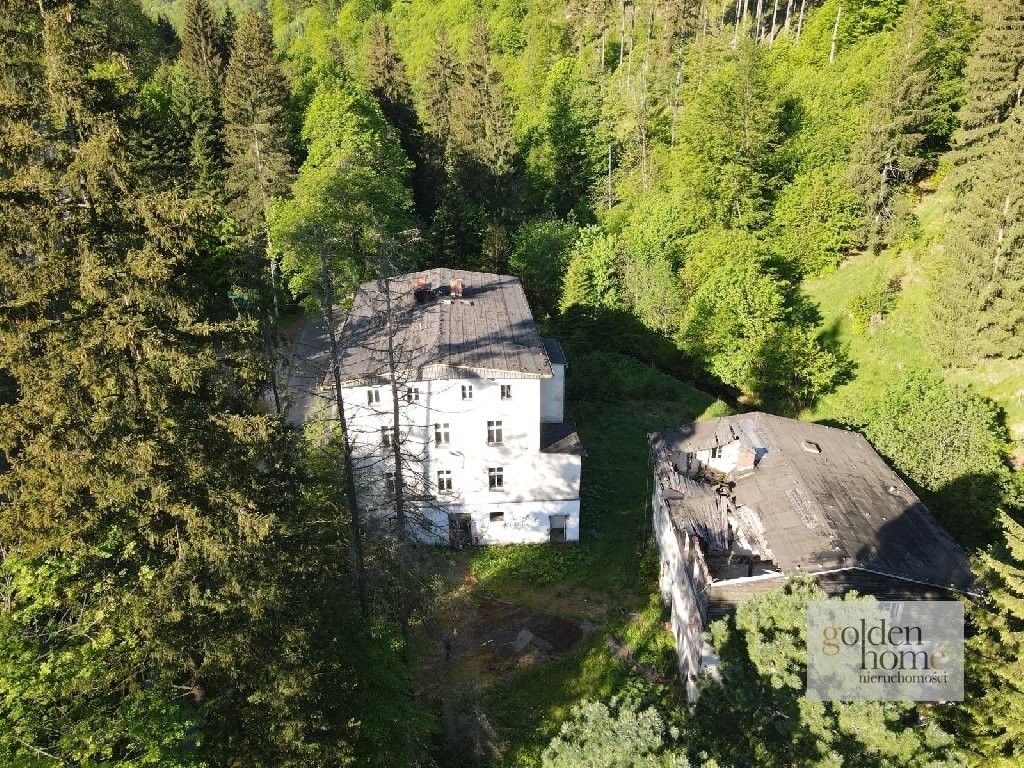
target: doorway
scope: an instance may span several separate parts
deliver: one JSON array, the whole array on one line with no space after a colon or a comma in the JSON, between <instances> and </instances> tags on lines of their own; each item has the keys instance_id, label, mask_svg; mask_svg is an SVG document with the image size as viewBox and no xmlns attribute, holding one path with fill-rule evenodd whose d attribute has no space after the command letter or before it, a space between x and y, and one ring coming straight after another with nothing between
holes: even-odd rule
<instances>
[{"instance_id":1,"label":"doorway","mask_svg":"<svg viewBox=\"0 0 1024 768\"><path fill-rule=\"evenodd\" d=\"M449 515L449 538L450 546L455 549L461 549L472 545L472 522L471 515L467 513L453 513Z\"/></svg>"},{"instance_id":2,"label":"doorway","mask_svg":"<svg viewBox=\"0 0 1024 768\"><path fill-rule=\"evenodd\" d=\"M566 537L567 515L563 514L554 514L549 516L550 525L549 536L550 543L561 543L567 541Z\"/></svg>"}]
</instances>

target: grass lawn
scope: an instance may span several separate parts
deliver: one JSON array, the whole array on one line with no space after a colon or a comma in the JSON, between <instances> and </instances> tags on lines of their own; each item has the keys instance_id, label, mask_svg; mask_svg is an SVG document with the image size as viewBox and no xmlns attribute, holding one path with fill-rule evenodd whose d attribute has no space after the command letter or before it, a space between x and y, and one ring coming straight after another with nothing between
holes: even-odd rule
<instances>
[{"instance_id":1,"label":"grass lawn","mask_svg":"<svg viewBox=\"0 0 1024 768\"><path fill-rule=\"evenodd\" d=\"M887 250L877 255L866 253L853 256L833 273L806 281L803 287L812 300L818 303L823 317L825 333L848 345L857 367L854 380L822 399L802 416L809 420L839 419L855 410L853 403L873 396L895 372L907 366L922 367L933 361L927 338L933 331L928 324L931 283L930 278L936 256L941 250L944 203L941 192L927 196L916 210L922 231L912 244ZM981 394L993 400L1005 411L1007 424L1017 444L1017 456L1024 460L1024 360L992 360L980 362L975 368L947 370L946 375L954 380L969 383ZM848 309L851 299L882 279L899 278L901 289L892 308L882 323L855 334Z\"/></svg>"},{"instance_id":2,"label":"grass lawn","mask_svg":"<svg viewBox=\"0 0 1024 768\"><path fill-rule=\"evenodd\" d=\"M577 650L562 658L525 664L497 679L480 677L477 694L504 748L501 766L538 766L539 756L575 702L588 698L606 699L637 677L627 664L607 649L605 642L611 634L628 643L636 662L671 673L675 661L671 636L662 629L666 617L655 595L657 557L650 540L649 497L651 492L647 434L697 419L729 413L724 403L665 376L663 398L597 403L569 402L569 417L575 420L588 455L583 459L581 541L558 549L543 545L479 548L451 555L469 571L461 587L478 598L485 595L541 611L590 622L595 627ZM666 686L661 695L675 695Z\"/></svg>"}]
</instances>

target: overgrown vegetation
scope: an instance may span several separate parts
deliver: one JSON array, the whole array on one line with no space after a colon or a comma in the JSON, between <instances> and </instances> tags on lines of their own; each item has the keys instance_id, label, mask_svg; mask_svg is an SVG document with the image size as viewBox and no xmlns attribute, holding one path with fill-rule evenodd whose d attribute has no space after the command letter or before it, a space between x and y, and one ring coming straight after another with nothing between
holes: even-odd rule
<instances>
[{"instance_id":1,"label":"overgrown vegetation","mask_svg":"<svg viewBox=\"0 0 1024 768\"><path fill-rule=\"evenodd\" d=\"M1024 415L1024 241L1021 237L1024 23L1014 0L816 0L776 3L637 0L633 2L286 0L211 5L205 0L12 0L0 13L0 405L0 758L11 765L421 765L437 763L684 765L933 764L1020 762L1021 474ZM384 546L363 551L342 432L307 440L286 424L277 378L281 320L301 307L333 318L359 280L396 270L432 265L518 274L537 318L562 339L570 361L567 397L585 444L583 539L579 547L495 549L455 557L481 592L594 620L599 630L576 651L465 696L482 737L468 753L441 743L449 712L433 712L412 694L417 642L447 587L414 595L420 574ZM689 719L669 686L638 681L638 668L669 676L673 662L652 590L646 433L727 410L692 384L731 402L860 428L978 560L991 600L978 605L968 701L940 721L889 708L815 707L798 696L798 614L813 590L805 584L749 607L715 633L726 671L746 683L709 692ZM603 644L612 634L630 648L629 662ZM742 723L740 738L726 738L721 723Z\"/></svg>"}]
</instances>

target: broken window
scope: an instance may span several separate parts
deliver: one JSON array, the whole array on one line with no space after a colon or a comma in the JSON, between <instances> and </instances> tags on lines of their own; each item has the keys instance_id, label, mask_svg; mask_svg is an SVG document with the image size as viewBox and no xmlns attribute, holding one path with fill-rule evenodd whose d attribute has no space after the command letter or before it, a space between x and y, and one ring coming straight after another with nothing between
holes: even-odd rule
<instances>
[{"instance_id":1,"label":"broken window","mask_svg":"<svg viewBox=\"0 0 1024 768\"><path fill-rule=\"evenodd\" d=\"M494 491L500 491L504 489L503 478L503 467L490 467L488 471L489 490Z\"/></svg>"},{"instance_id":2,"label":"broken window","mask_svg":"<svg viewBox=\"0 0 1024 768\"><path fill-rule=\"evenodd\" d=\"M385 475L387 494L392 497L396 494L396 477L394 472L387 471Z\"/></svg>"},{"instance_id":3,"label":"broken window","mask_svg":"<svg viewBox=\"0 0 1024 768\"><path fill-rule=\"evenodd\" d=\"M397 432L394 427L382 427L381 430L382 440L382 444L385 449L390 449L397 440Z\"/></svg>"},{"instance_id":4,"label":"broken window","mask_svg":"<svg viewBox=\"0 0 1024 768\"><path fill-rule=\"evenodd\" d=\"M511 385L501 385L500 389L501 395L501 399L506 400L511 399Z\"/></svg>"},{"instance_id":5,"label":"broken window","mask_svg":"<svg viewBox=\"0 0 1024 768\"><path fill-rule=\"evenodd\" d=\"M487 440L488 444L501 444L503 441L503 423L500 421L487 421Z\"/></svg>"},{"instance_id":6,"label":"broken window","mask_svg":"<svg viewBox=\"0 0 1024 768\"><path fill-rule=\"evenodd\" d=\"M504 522L504 512L498 511L500 512L491 512L489 515L490 522Z\"/></svg>"}]
</instances>

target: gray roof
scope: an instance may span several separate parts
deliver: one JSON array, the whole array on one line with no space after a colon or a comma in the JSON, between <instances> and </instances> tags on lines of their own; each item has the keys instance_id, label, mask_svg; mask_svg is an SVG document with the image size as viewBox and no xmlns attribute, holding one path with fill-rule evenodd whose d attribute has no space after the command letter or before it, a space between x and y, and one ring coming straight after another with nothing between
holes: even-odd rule
<instances>
[{"instance_id":1,"label":"gray roof","mask_svg":"<svg viewBox=\"0 0 1024 768\"><path fill-rule=\"evenodd\" d=\"M559 342L554 337L543 337L543 342L551 364L556 365L567 365L567 361Z\"/></svg>"},{"instance_id":2,"label":"gray roof","mask_svg":"<svg viewBox=\"0 0 1024 768\"><path fill-rule=\"evenodd\" d=\"M574 422L562 422L560 423L542 423L540 431L541 447L541 453L562 453L583 456L587 455L577 432Z\"/></svg>"},{"instance_id":3,"label":"gray roof","mask_svg":"<svg viewBox=\"0 0 1024 768\"><path fill-rule=\"evenodd\" d=\"M518 277L438 268L389 279L391 303L395 318L392 324L395 352L401 369L421 380L497 375L517 377L542 378L553 376L547 349L537 330ZM387 300L382 281L370 281L359 286L344 328L342 369L344 381L371 379L387 372L388 329L384 319ZM463 297L453 297L448 290L453 279L463 283ZM426 283L428 290L416 292L418 279Z\"/></svg>"},{"instance_id":4,"label":"gray roof","mask_svg":"<svg viewBox=\"0 0 1024 768\"><path fill-rule=\"evenodd\" d=\"M695 524L694 528L706 528L713 513L707 493L688 493L682 481L695 482L677 470L685 466L685 455L738 440L741 448L757 456L756 468L729 477L737 509L748 508L756 513L763 528L752 537L766 539L773 561L787 574L856 567L891 576L966 591L974 581L963 551L939 524L913 492L858 433L761 413L749 413L700 422L649 436L660 465L657 469L663 492L671 491L669 506ZM714 481L696 478L706 485Z\"/></svg>"}]
</instances>

